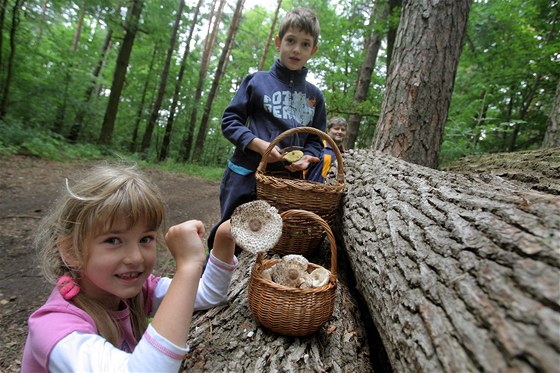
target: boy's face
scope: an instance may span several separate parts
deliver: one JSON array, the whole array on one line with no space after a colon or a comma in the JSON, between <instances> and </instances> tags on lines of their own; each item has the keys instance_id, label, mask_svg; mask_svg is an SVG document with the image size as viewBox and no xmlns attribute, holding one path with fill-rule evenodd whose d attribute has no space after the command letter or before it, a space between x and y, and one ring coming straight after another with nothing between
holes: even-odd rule
<instances>
[{"instance_id":1,"label":"boy's face","mask_svg":"<svg viewBox=\"0 0 560 373\"><path fill-rule=\"evenodd\" d=\"M345 137L346 133L346 126L338 124L334 124L331 128L328 129L328 135L334 140L336 144L341 144L343 141Z\"/></svg>"},{"instance_id":2,"label":"boy's face","mask_svg":"<svg viewBox=\"0 0 560 373\"><path fill-rule=\"evenodd\" d=\"M280 55L280 61L282 65L291 70L300 70L315 53L317 50L317 45L314 46L314 40L312 35L298 29L293 28L289 28L281 41L277 35L275 41L275 43Z\"/></svg>"}]
</instances>

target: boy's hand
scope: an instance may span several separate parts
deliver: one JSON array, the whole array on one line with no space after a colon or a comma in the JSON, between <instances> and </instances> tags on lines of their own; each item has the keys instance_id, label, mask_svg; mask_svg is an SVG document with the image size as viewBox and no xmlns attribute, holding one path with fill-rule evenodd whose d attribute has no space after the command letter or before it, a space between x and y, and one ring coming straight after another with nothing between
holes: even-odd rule
<instances>
[{"instance_id":1,"label":"boy's hand","mask_svg":"<svg viewBox=\"0 0 560 373\"><path fill-rule=\"evenodd\" d=\"M202 236L204 235L204 226L202 222L197 220L190 220L174 226L170 227L165 236L165 240L168 248L177 263L177 267L183 264L192 263L199 263L202 267L204 264L206 259L205 250L202 240Z\"/></svg>"},{"instance_id":2,"label":"boy's hand","mask_svg":"<svg viewBox=\"0 0 560 373\"><path fill-rule=\"evenodd\" d=\"M294 162L287 166L284 167L291 172L301 171L307 169L311 163L315 163L320 161L320 159L316 157L309 155L304 155L302 158L295 162Z\"/></svg>"},{"instance_id":3,"label":"boy's hand","mask_svg":"<svg viewBox=\"0 0 560 373\"><path fill-rule=\"evenodd\" d=\"M259 138L255 138L246 146L250 149L262 155L265 153L270 143L266 141ZM279 146L275 146L269 154L267 159L267 163L271 163L278 162L283 160L283 155L280 150Z\"/></svg>"}]
</instances>

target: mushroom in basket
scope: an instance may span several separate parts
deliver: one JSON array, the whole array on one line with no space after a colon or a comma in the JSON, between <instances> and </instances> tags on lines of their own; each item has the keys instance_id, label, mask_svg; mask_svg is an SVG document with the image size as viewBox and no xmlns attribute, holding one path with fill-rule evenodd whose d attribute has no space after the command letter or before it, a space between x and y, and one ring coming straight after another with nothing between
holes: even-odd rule
<instances>
[{"instance_id":1,"label":"mushroom in basket","mask_svg":"<svg viewBox=\"0 0 560 373\"><path fill-rule=\"evenodd\" d=\"M237 207L231 217L231 230L233 238L238 245L249 252L256 254L270 250L276 245L282 233L282 227L283 221L276 208L263 200L256 200ZM263 277L280 285L295 288L305 289L321 287L329 283L329 271L322 267L315 268L311 273L307 272L309 263L304 256L296 254L286 255L277 263L262 272Z\"/></svg>"},{"instance_id":2,"label":"mushroom in basket","mask_svg":"<svg viewBox=\"0 0 560 373\"><path fill-rule=\"evenodd\" d=\"M329 272L324 268L319 266L310 273L307 272L309 263L304 256L296 254L290 254L282 257L280 261L262 272L263 277L280 285L295 288L305 289L321 287L329 283Z\"/></svg>"}]
</instances>

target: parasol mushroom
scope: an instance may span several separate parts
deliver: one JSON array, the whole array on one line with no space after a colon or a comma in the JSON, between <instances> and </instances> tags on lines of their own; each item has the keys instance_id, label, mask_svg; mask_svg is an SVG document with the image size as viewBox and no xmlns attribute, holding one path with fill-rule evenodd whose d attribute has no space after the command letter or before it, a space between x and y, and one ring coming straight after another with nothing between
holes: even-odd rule
<instances>
[{"instance_id":1,"label":"parasol mushroom","mask_svg":"<svg viewBox=\"0 0 560 373\"><path fill-rule=\"evenodd\" d=\"M264 200L257 200L240 205L236 208L231 217L231 232L235 242L242 248L255 254L259 252L264 252L273 248L279 240L282 233L282 227L283 221L277 209Z\"/></svg>"}]
</instances>

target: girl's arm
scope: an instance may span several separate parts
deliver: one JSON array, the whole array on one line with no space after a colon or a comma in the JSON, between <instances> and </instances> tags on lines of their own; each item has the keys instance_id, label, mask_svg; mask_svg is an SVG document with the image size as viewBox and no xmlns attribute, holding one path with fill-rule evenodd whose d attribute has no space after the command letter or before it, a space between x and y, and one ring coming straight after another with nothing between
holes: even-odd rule
<instances>
[{"instance_id":1,"label":"girl's arm","mask_svg":"<svg viewBox=\"0 0 560 373\"><path fill-rule=\"evenodd\" d=\"M205 261L204 246L201 239L204 233L204 227L201 221L188 221L181 224L171 227L166 234L165 239L168 247L176 262L176 271L166 295L154 316L151 326L163 337L178 346L185 346L187 339L193 312L195 299L200 278Z\"/></svg>"},{"instance_id":2,"label":"girl's arm","mask_svg":"<svg viewBox=\"0 0 560 373\"><path fill-rule=\"evenodd\" d=\"M237 266L237 258L234 256L235 246L231 231L230 221L228 220L220 224L215 237L214 246L211 252L203 275L200 282L195 305L195 310L202 310L211 308L223 302L227 299L227 295L233 272Z\"/></svg>"}]
</instances>

